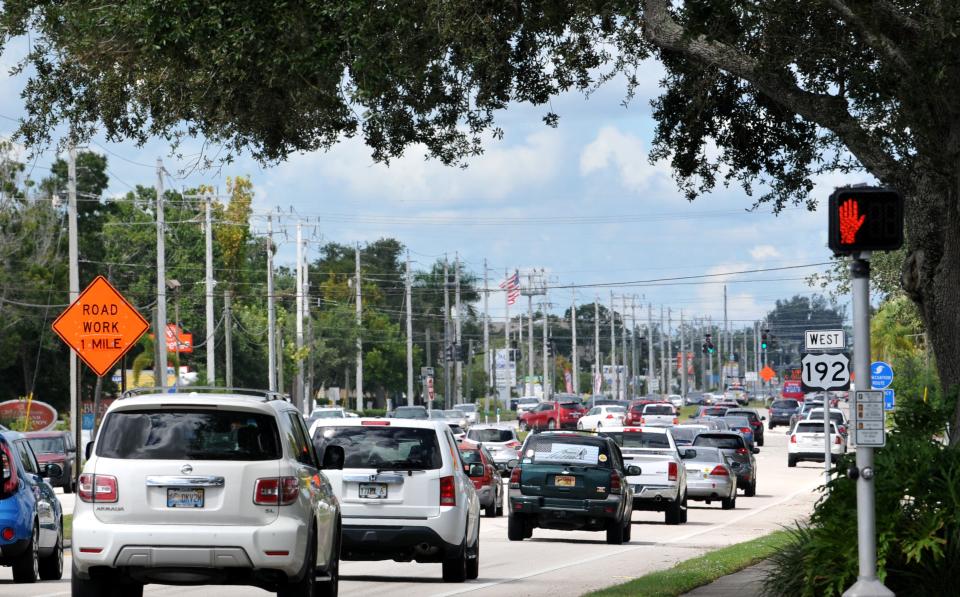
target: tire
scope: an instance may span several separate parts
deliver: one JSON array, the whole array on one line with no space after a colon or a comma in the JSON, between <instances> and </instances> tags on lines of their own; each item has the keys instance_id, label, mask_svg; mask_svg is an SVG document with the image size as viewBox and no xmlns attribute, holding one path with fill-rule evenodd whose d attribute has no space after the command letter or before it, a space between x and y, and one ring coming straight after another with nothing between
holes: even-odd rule
<instances>
[{"instance_id":1,"label":"tire","mask_svg":"<svg viewBox=\"0 0 960 597\"><path fill-rule=\"evenodd\" d=\"M744 495L747 497L754 497L756 494L756 480L753 480L745 489Z\"/></svg>"},{"instance_id":2,"label":"tire","mask_svg":"<svg viewBox=\"0 0 960 597\"><path fill-rule=\"evenodd\" d=\"M74 483L72 479L69 479L63 486L63 490L64 494L69 494L73 493L74 489Z\"/></svg>"},{"instance_id":3,"label":"tire","mask_svg":"<svg viewBox=\"0 0 960 597\"><path fill-rule=\"evenodd\" d=\"M549 419L547 425L547 429L550 430L554 430L558 427L556 427L556 423L553 419Z\"/></svg>"},{"instance_id":4,"label":"tire","mask_svg":"<svg viewBox=\"0 0 960 597\"><path fill-rule=\"evenodd\" d=\"M72 568L71 581L71 597L143 597L143 584L137 583L119 583L114 579L107 577L84 579L80 578L75 564Z\"/></svg>"},{"instance_id":5,"label":"tire","mask_svg":"<svg viewBox=\"0 0 960 597\"><path fill-rule=\"evenodd\" d=\"M315 535L311 533L305 560L302 566L299 580L290 581L278 587L276 593L278 597L314 597L316 594L316 584L315 580L316 572L316 565L315 567L317 549L316 542L317 540Z\"/></svg>"},{"instance_id":6,"label":"tire","mask_svg":"<svg viewBox=\"0 0 960 597\"><path fill-rule=\"evenodd\" d=\"M63 522L61 518L57 540L53 552L48 556L40 558L38 572L41 580L60 580L63 575L63 530L62 526Z\"/></svg>"},{"instance_id":7,"label":"tire","mask_svg":"<svg viewBox=\"0 0 960 597\"><path fill-rule=\"evenodd\" d=\"M665 512L665 523L668 525L676 525L681 523L681 504L680 500L676 500L668 506Z\"/></svg>"},{"instance_id":8,"label":"tire","mask_svg":"<svg viewBox=\"0 0 960 597\"><path fill-rule=\"evenodd\" d=\"M503 516L504 502L504 497L501 490L500 497L500 503L496 506L495 511L495 517L499 517ZM502 482L501 487L502 489Z\"/></svg>"},{"instance_id":9,"label":"tire","mask_svg":"<svg viewBox=\"0 0 960 597\"><path fill-rule=\"evenodd\" d=\"M12 564L13 572L13 578L15 583L34 583L38 580L39 574L39 528L35 522L33 528L31 538L25 551L14 559Z\"/></svg>"},{"instance_id":10,"label":"tire","mask_svg":"<svg viewBox=\"0 0 960 597\"><path fill-rule=\"evenodd\" d=\"M762 437L757 441L757 445L760 447L763 447L764 445L764 438Z\"/></svg>"},{"instance_id":11,"label":"tire","mask_svg":"<svg viewBox=\"0 0 960 597\"><path fill-rule=\"evenodd\" d=\"M494 498L494 501L488 506L484 508L484 516L488 518L492 518L496 516L496 498Z\"/></svg>"},{"instance_id":12,"label":"tire","mask_svg":"<svg viewBox=\"0 0 960 597\"><path fill-rule=\"evenodd\" d=\"M624 527L620 520L613 520L606 529L606 544L619 545L623 544L625 531Z\"/></svg>"},{"instance_id":13,"label":"tire","mask_svg":"<svg viewBox=\"0 0 960 597\"><path fill-rule=\"evenodd\" d=\"M632 530L632 521L628 521L626 527L624 527L623 536L623 542L628 544L631 540Z\"/></svg>"},{"instance_id":14,"label":"tire","mask_svg":"<svg viewBox=\"0 0 960 597\"><path fill-rule=\"evenodd\" d=\"M682 503L681 518L680 523L688 523L688 511L689 513L688 504L688 499L685 495Z\"/></svg>"},{"instance_id":15,"label":"tire","mask_svg":"<svg viewBox=\"0 0 960 597\"><path fill-rule=\"evenodd\" d=\"M466 531L464 537L456 553L451 557L442 559L442 577L444 582L462 583L466 580L467 572Z\"/></svg>"},{"instance_id":16,"label":"tire","mask_svg":"<svg viewBox=\"0 0 960 597\"><path fill-rule=\"evenodd\" d=\"M768 423L768 429L773 429L777 426L771 421L769 422Z\"/></svg>"},{"instance_id":17,"label":"tire","mask_svg":"<svg viewBox=\"0 0 960 597\"><path fill-rule=\"evenodd\" d=\"M479 560L480 544L479 533L475 545L472 551L473 551L474 558L467 558L466 565L466 580L474 580L478 578L479 574Z\"/></svg>"},{"instance_id":18,"label":"tire","mask_svg":"<svg viewBox=\"0 0 960 597\"><path fill-rule=\"evenodd\" d=\"M333 550L330 562L324 571L330 580L315 582L314 594L319 597L337 597L339 584L339 568L341 548L341 523L338 523L334 540Z\"/></svg>"},{"instance_id":19,"label":"tire","mask_svg":"<svg viewBox=\"0 0 960 597\"><path fill-rule=\"evenodd\" d=\"M736 505L736 495L735 491L733 496L729 498L723 498L721 504L722 502L722 510L731 510L735 509Z\"/></svg>"},{"instance_id":20,"label":"tire","mask_svg":"<svg viewBox=\"0 0 960 597\"><path fill-rule=\"evenodd\" d=\"M797 461L796 457L793 455L788 455L788 467L792 468L796 467Z\"/></svg>"},{"instance_id":21,"label":"tire","mask_svg":"<svg viewBox=\"0 0 960 597\"><path fill-rule=\"evenodd\" d=\"M525 538L526 532L526 524L523 515L518 514L508 515L508 539L511 541L521 541Z\"/></svg>"}]
</instances>

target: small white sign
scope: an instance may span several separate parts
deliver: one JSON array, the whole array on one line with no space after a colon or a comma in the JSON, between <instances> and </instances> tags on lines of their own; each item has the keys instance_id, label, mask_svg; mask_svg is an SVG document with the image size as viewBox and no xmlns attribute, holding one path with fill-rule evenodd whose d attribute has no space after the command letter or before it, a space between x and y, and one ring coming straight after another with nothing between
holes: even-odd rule
<instances>
[{"instance_id":1,"label":"small white sign","mask_svg":"<svg viewBox=\"0 0 960 597\"><path fill-rule=\"evenodd\" d=\"M807 330L805 333L805 348L807 352L818 351L843 350L845 347L845 332L842 330Z\"/></svg>"},{"instance_id":2,"label":"small white sign","mask_svg":"<svg viewBox=\"0 0 960 597\"><path fill-rule=\"evenodd\" d=\"M756 371L746 371L745 374L745 381L750 382L754 382L758 381L758 375Z\"/></svg>"},{"instance_id":3,"label":"small white sign","mask_svg":"<svg viewBox=\"0 0 960 597\"><path fill-rule=\"evenodd\" d=\"M854 438L856 446L865 447L885 447L885 430L884 397L883 391L872 390L874 391L856 391L854 397L854 411L855 431Z\"/></svg>"},{"instance_id":4,"label":"small white sign","mask_svg":"<svg viewBox=\"0 0 960 597\"><path fill-rule=\"evenodd\" d=\"M856 432L855 442L858 447L885 447L885 434L884 430L862 430L858 429Z\"/></svg>"}]
</instances>

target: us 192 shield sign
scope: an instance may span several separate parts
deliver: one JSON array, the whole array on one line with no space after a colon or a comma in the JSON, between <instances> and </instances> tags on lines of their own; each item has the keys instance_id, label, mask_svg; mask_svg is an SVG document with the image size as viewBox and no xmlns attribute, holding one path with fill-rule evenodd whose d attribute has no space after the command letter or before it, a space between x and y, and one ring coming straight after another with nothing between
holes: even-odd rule
<instances>
[{"instance_id":1,"label":"us 192 shield sign","mask_svg":"<svg viewBox=\"0 0 960 597\"><path fill-rule=\"evenodd\" d=\"M844 354L815 354L809 353L803 355L801 359L801 380L804 392L839 390L848 390L850 385L850 365L849 358Z\"/></svg>"}]
</instances>

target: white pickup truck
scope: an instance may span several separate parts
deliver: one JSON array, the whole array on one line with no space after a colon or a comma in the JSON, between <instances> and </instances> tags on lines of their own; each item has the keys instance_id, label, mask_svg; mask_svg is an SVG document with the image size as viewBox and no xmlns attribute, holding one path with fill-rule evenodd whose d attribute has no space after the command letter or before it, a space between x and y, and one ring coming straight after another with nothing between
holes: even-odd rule
<instances>
[{"instance_id":1,"label":"white pickup truck","mask_svg":"<svg viewBox=\"0 0 960 597\"><path fill-rule=\"evenodd\" d=\"M651 403L644 406L641 416L641 426L661 426L668 427L678 423L678 415L674 406L669 403Z\"/></svg>"},{"instance_id":2,"label":"white pickup truck","mask_svg":"<svg viewBox=\"0 0 960 597\"><path fill-rule=\"evenodd\" d=\"M627 477L627 481L634 489L634 510L661 511L665 513L665 521L669 526L687 522L686 470L683 463L684 453L679 452L668 427L605 427L597 432L613 439L621 449L625 464L639 466L642 471L641 475Z\"/></svg>"}]
</instances>

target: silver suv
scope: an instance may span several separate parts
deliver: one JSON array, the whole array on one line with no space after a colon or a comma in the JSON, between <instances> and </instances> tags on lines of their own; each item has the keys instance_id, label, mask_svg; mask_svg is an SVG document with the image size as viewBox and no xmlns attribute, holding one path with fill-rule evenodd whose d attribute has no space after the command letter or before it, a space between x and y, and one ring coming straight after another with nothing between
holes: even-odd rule
<instances>
[{"instance_id":1,"label":"silver suv","mask_svg":"<svg viewBox=\"0 0 960 597\"><path fill-rule=\"evenodd\" d=\"M73 523L72 556L72 592L73 596L142 595L144 584L248 584L275 592L280 596L337 595L341 524L340 505L323 470L342 465L343 450L328 452L326 462L319 462L298 409L276 395L261 392L248 395L236 390L184 388L183 393L147 393L124 397L110 405L95 442L87 445L88 459L80 477Z\"/></svg>"}]
</instances>

